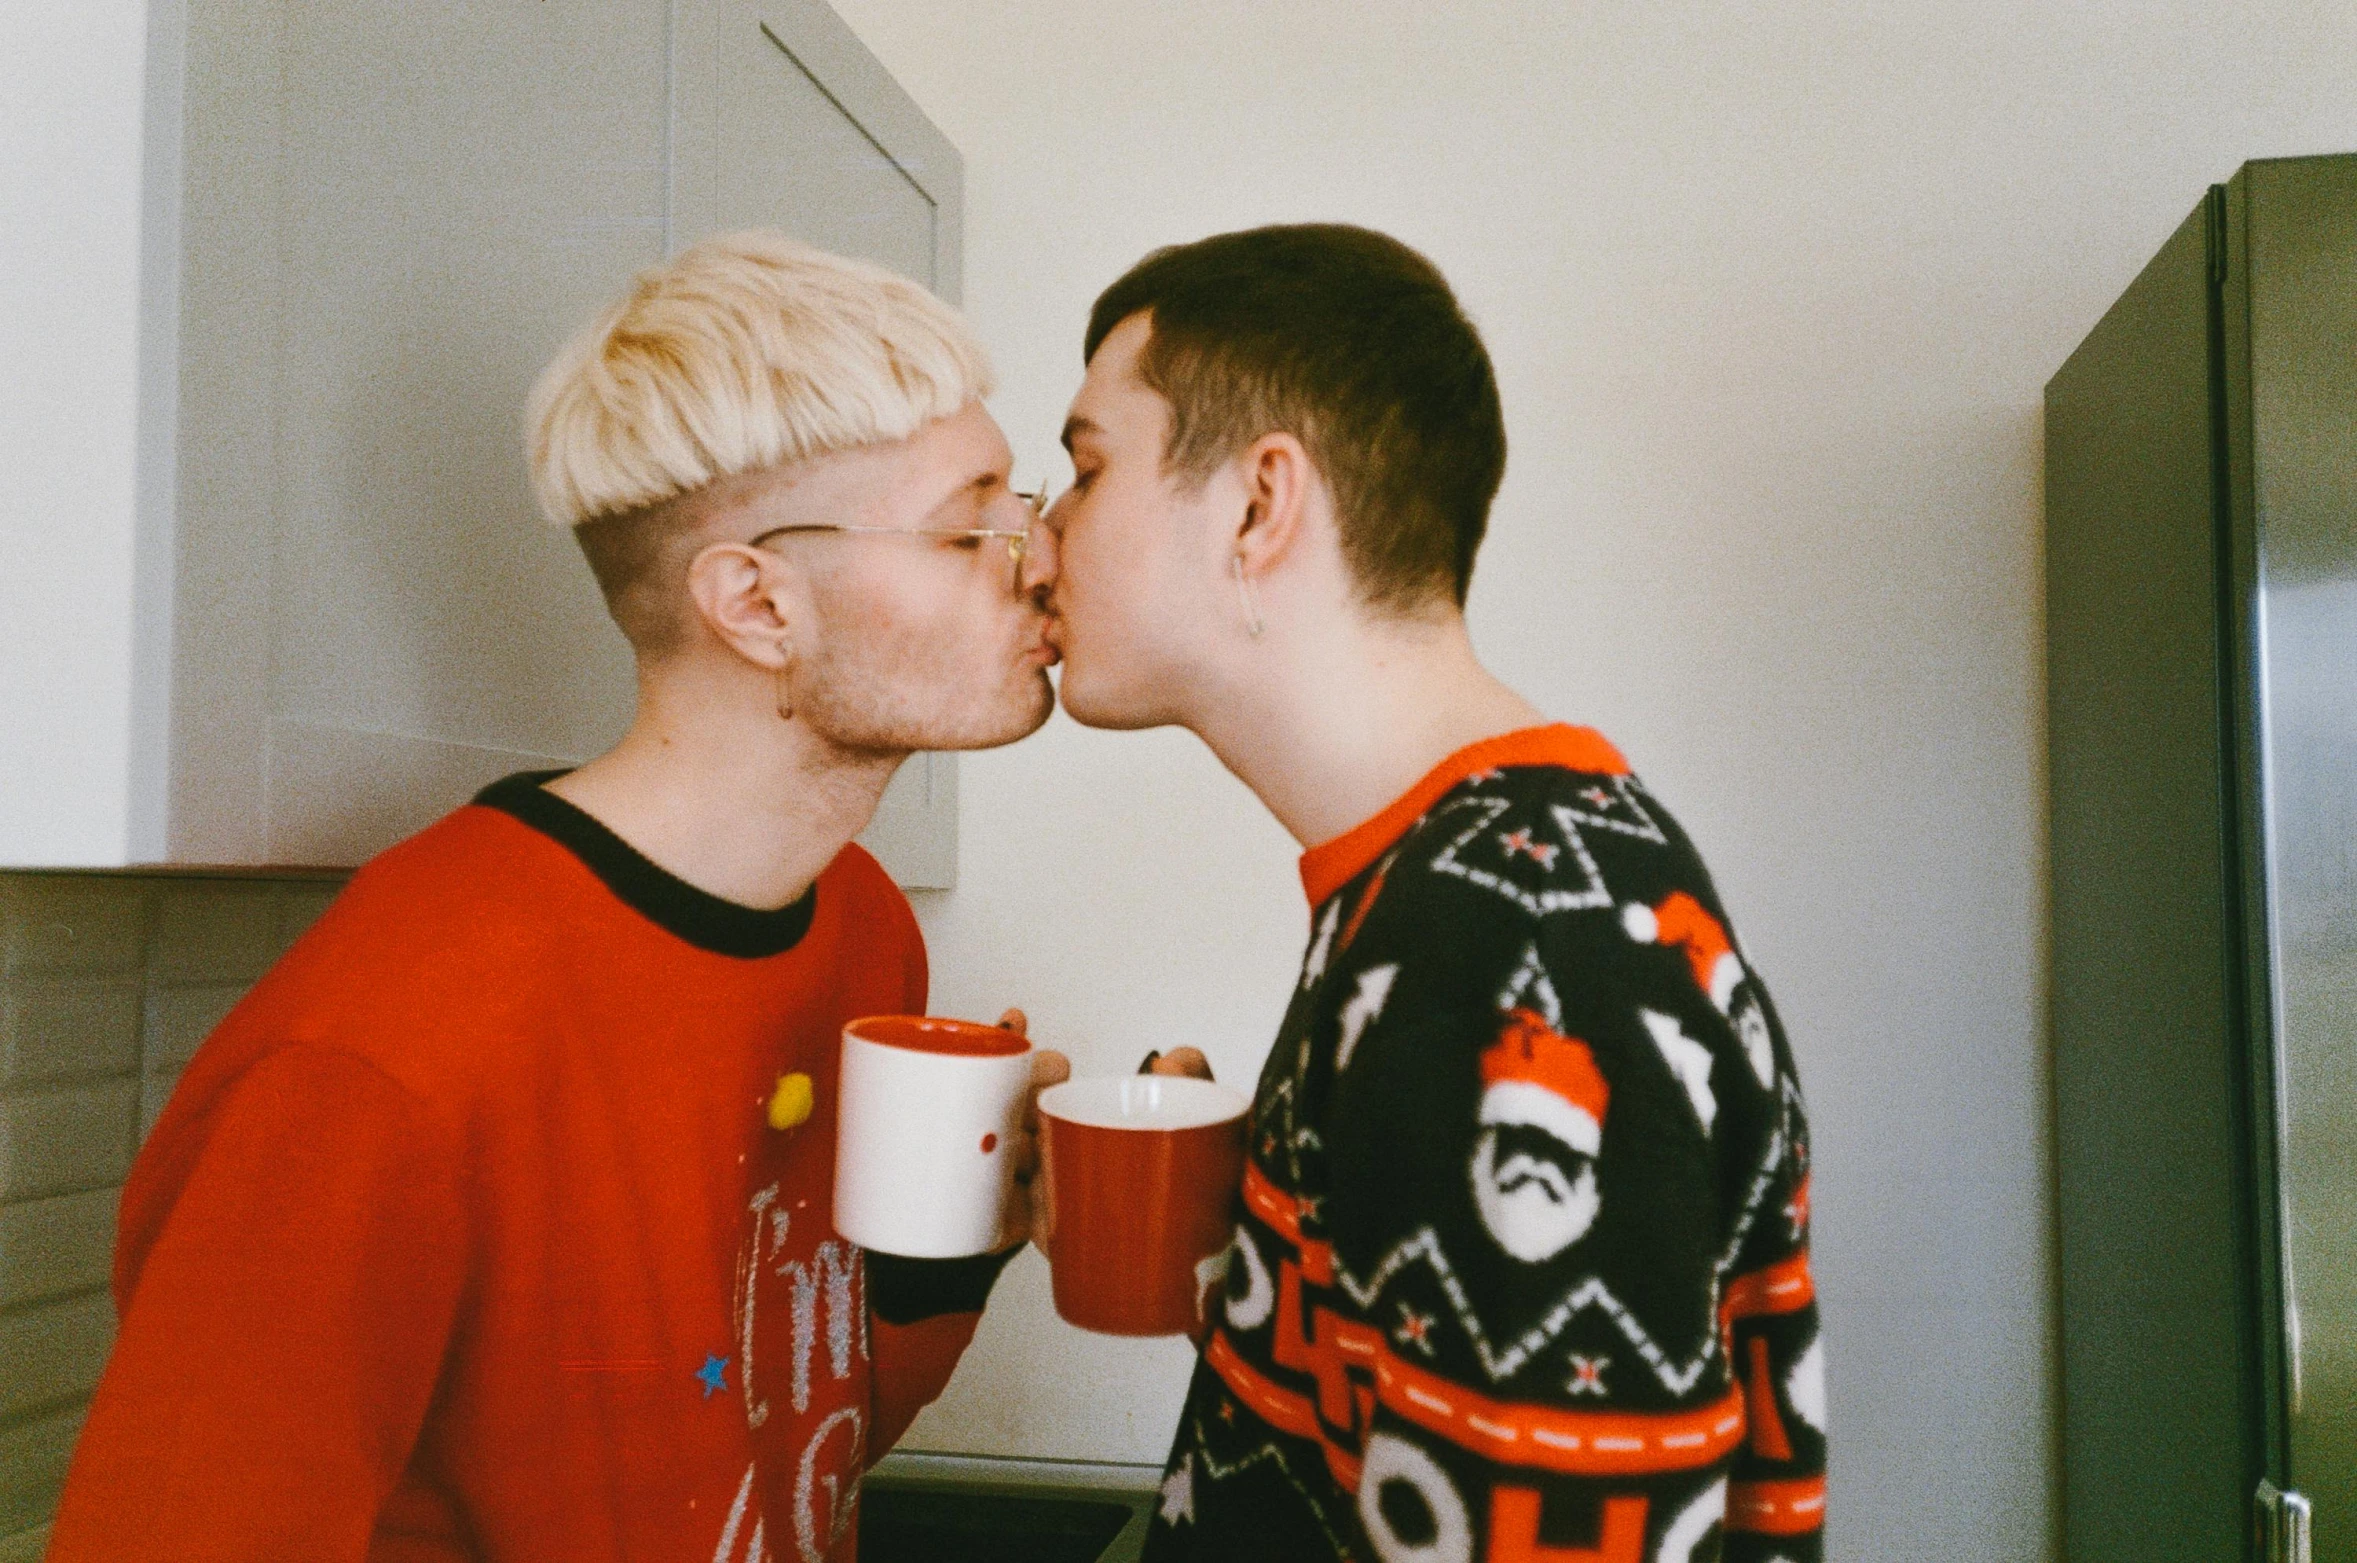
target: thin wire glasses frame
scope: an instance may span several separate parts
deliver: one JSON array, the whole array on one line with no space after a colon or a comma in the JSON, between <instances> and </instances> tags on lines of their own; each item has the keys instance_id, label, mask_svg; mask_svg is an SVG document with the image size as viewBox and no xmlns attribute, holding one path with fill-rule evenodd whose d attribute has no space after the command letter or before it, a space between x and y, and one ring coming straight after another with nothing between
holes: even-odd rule
<instances>
[{"instance_id":1,"label":"thin wire glasses frame","mask_svg":"<svg viewBox=\"0 0 2357 1563\"><path fill-rule=\"evenodd\" d=\"M1020 591L1022 566L1026 556L1032 528L1040 525L1052 497L1044 484L1038 490L1008 492L1024 504L1029 513L1029 525L1021 531L998 528L909 528L831 523L805 523L774 528L751 539L748 546L761 548L772 538L793 534L830 533L959 539L997 539L1005 541L1011 565L1013 587Z\"/></svg>"}]
</instances>

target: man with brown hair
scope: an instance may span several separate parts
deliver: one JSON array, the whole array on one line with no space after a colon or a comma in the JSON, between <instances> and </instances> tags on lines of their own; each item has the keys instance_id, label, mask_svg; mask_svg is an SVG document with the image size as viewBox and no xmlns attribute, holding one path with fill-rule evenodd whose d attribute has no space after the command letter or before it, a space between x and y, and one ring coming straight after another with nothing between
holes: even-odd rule
<instances>
[{"instance_id":1,"label":"man with brown hair","mask_svg":"<svg viewBox=\"0 0 2357 1563\"><path fill-rule=\"evenodd\" d=\"M1692 845L1600 734L1547 722L1476 659L1462 611L1506 446L1487 352L1436 268L1401 243L1359 228L1311 225L1228 234L1150 255L1097 301L1066 434L1076 485L1046 516L1058 548L1051 602L1068 711L1096 727L1192 729L1300 841L1312 932L1300 982L1258 1086L1235 1240L1171 1457L1147 1557L1221 1563L1379 1557L1386 1563L1671 1563L1818 1559L1824 1501L1822 1360L1807 1253L1808 1133L1789 1048Z\"/></svg>"}]
</instances>

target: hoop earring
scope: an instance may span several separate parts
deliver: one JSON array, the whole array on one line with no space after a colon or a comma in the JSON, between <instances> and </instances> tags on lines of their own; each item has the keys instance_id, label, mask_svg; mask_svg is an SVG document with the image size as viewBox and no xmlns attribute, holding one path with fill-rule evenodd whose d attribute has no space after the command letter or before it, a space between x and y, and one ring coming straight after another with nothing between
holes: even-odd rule
<instances>
[{"instance_id":1,"label":"hoop earring","mask_svg":"<svg viewBox=\"0 0 2357 1563\"><path fill-rule=\"evenodd\" d=\"M789 683L793 665L792 655L786 652L777 673L776 684L776 711L781 720L790 722L795 715ZM781 653L785 649L781 643Z\"/></svg>"},{"instance_id":2,"label":"hoop earring","mask_svg":"<svg viewBox=\"0 0 2357 1563\"><path fill-rule=\"evenodd\" d=\"M1232 557L1232 564L1249 635L1256 640L1261 638L1265 627L1258 610L1256 600L1245 572L1243 557L1240 553Z\"/></svg>"}]
</instances>

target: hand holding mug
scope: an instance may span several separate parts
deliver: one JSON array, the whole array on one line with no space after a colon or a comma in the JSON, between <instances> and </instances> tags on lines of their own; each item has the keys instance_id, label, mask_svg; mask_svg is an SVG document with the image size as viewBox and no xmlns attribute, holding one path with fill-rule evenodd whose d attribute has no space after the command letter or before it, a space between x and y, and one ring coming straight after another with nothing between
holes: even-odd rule
<instances>
[{"instance_id":1,"label":"hand holding mug","mask_svg":"<svg viewBox=\"0 0 2357 1563\"><path fill-rule=\"evenodd\" d=\"M1070 1078L1071 1068L1067 1056L1055 1050L1034 1049L1022 1128L1012 1148L1014 1160L1014 1187L1006 1220L1007 1242L1018 1243L1028 1237L1047 1253L1048 1232L1043 1179L1038 1176L1041 1162L1037 1101L1041 1092ZM1026 1037L1028 1018L1020 1008L1010 1008L999 1018L998 1027Z\"/></svg>"},{"instance_id":2,"label":"hand holding mug","mask_svg":"<svg viewBox=\"0 0 2357 1563\"><path fill-rule=\"evenodd\" d=\"M1210 1081L1216 1078L1206 1056L1197 1048L1185 1046L1166 1054L1157 1051L1149 1052L1138 1073L1190 1078Z\"/></svg>"}]
</instances>

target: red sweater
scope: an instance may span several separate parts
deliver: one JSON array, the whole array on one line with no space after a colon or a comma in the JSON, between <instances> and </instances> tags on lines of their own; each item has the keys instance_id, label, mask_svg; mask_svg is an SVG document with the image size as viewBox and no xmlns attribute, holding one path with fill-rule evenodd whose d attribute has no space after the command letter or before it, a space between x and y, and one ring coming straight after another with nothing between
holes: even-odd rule
<instances>
[{"instance_id":1,"label":"red sweater","mask_svg":"<svg viewBox=\"0 0 2357 1563\"><path fill-rule=\"evenodd\" d=\"M528 777L515 778L374 862L204 1045L157 1125L125 1188L114 1282L122 1329L72 1466L49 1555L57 1563L94 1559L562 1559L569 1563L853 1558L857 1476L946 1384L998 1265L873 1260L835 1235L829 1218L838 1033L849 1017L924 1008L924 947L906 901L865 852L847 847L804 900L773 914L730 905L672 878ZM765 1111L781 1073L809 1074L818 1108L798 1129L772 1130Z\"/></svg>"}]
</instances>

